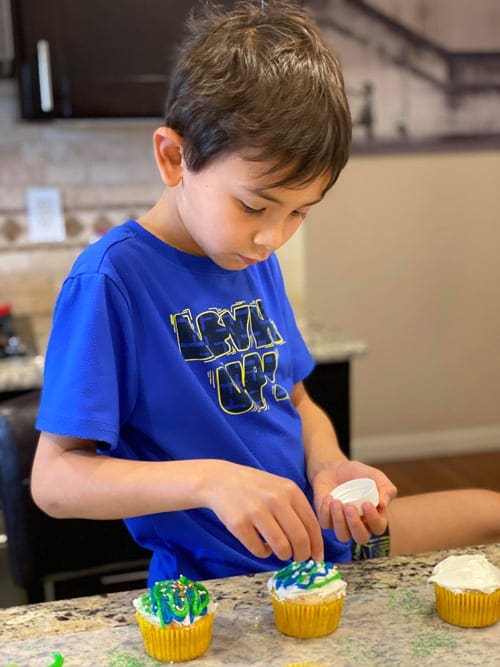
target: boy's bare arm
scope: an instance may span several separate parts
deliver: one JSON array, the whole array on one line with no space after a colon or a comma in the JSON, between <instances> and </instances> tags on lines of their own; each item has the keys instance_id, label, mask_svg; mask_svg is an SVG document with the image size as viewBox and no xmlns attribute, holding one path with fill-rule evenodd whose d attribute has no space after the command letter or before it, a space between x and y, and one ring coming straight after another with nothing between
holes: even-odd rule
<instances>
[{"instance_id":1,"label":"boy's bare arm","mask_svg":"<svg viewBox=\"0 0 500 667\"><path fill-rule=\"evenodd\" d=\"M357 461L350 461L340 449L334 429L330 420L323 410L312 401L302 383L297 383L292 394L292 400L302 418L307 475L314 492L314 499L321 526L325 528L333 528L338 539L345 541L353 537L357 543L365 543L372 533L379 534L383 532L387 524L385 513L386 507L396 494L396 488L384 474L377 469ZM365 517L361 518L353 505L343 505L330 496L331 489L343 482L360 477L370 477L376 481L380 497L380 503L377 510L370 502L363 507Z\"/></svg>"},{"instance_id":2,"label":"boy's bare arm","mask_svg":"<svg viewBox=\"0 0 500 667\"><path fill-rule=\"evenodd\" d=\"M290 480L249 467L215 459L157 462L148 462L119 459L96 454L96 442L42 433L40 437L32 472L32 492L35 502L48 514L60 518L118 519L160 512L207 507L215 513L228 529L254 555L265 558L273 552L282 559L304 560L310 557L321 559L323 555L323 543L319 524L303 492Z\"/></svg>"},{"instance_id":3,"label":"boy's bare arm","mask_svg":"<svg viewBox=\"0 0 500 667\"><path fill-rule=\"evenodd\" d=\"M431 492L397 498L388 509L391 532L390 553L396 556L448 549L473 545L495 543L500 541L500 493L492 490L479 488L470 488Z\"/></svg>"},{"instance_id":4,"label":"boy's bare arm","mask_svg":"<svg viewBox=\"0 0 500 667\"><path fill-rule=\"evenodd\" d=\"M198 482L196 471L187 474L186 467L197 468L187 461L178 461L170 463L133 461L101 456L96 453L98 443L92 441L41 432L32 470L31 489L34 500L48 514L57 518L77 517L95 519L112 519L136 516L160 511L166 500L166 495L163 489L168 480L169 490L169 509L194 508L195 489Z\"/></svg>"}]
</instances>

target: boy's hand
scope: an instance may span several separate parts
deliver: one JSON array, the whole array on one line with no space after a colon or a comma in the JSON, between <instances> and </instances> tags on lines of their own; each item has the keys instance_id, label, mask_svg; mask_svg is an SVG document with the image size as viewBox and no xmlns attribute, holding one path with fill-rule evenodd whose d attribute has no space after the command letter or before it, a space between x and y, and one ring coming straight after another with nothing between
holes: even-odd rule
<instances>
[{"instance_id":1,"label":"boy's hand","mask_svg":"<svg viewBox=\"0 0 500 667\"><path fill-rule=\"evenodd\" d=\"M391 500L396 496L397 490L384 473L377 469L357 461L344 460L323 468L315 476L313 482L314 499L321 527L327 529L332 527L339 541L347 541L352 538L358 543L362 544L367 542L372 534L382 534L387 526L386 509ZM367 477L372 479L376 482L380 498L378 508L370 503L363 504L364 516L360 516L355 506L348 503L344 505L339 500L334 500L330 493L335 487L344 482L362 477Z\"/></svg>"},{"instance_id":2,"label":"boy's hand","mask_svg":"<svg viewBox=\"0 0 500 667\"><path fill-rule=\"evenodd\" d=\"M309 558L324 560L324 547L319 523L306 497L296 484L288 479L249 467L222 461L211 461L208 467L217 466L209 483L204 483L203 495L207 506L214 511L217 516L232 534L254 555L261 558L267 558L273 553L282 560L294 559L300 562Z\"/></svg>"}]
</instances>

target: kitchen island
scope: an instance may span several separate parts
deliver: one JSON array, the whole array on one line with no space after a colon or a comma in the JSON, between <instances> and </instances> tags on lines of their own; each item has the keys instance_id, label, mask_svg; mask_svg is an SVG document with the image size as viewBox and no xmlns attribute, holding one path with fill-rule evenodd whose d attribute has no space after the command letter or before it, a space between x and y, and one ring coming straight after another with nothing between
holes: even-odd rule
<instances>
[{"instance_id":1,"label":"kitchen island","mask_svg":"<svg viewBox=\"0 0 500 667\"><path fill-rule=\"evenodd\" d=\"M211 645L205 655L189 663L201 667L225 665L238 666L264 665L284 667L305 667L405 665L494 665L500 653L500 624L486 628L465 629L449 625L436 616L432 586L426 583L434 565L449 554L482 553L496 566L500 566L500 544L496 544L408 557L377 559L341 565L341 571L348 584L347 595L339 629L325 638L302 640L286 637L275 629L266 587L268 574L234 577L205 582L218 606ZM0 610L0 666L47 667L52 664L54 652L62 655L65 667L132 667L162 665L144 654L141 637L133 614L132 599L145 591L135 591L16 607Z\"/></svg>"}]
</instances>

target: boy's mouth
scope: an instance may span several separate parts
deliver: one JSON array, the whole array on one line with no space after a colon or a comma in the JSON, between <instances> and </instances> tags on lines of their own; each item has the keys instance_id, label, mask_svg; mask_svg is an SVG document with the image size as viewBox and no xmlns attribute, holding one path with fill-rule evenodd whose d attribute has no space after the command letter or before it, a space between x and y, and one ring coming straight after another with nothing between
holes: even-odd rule
<instances>
[{"instance_id":1,"label":"boy's mouth","mask_svg":"<svg viewBox=\"0 0 500 667\"><path fill-rule=\"evenodd\" d=\"M263 260L259 259L253 259L239 254L237 255L241 262L243 263L247 266L251 266Z\"/></svg>"}]
</instances>

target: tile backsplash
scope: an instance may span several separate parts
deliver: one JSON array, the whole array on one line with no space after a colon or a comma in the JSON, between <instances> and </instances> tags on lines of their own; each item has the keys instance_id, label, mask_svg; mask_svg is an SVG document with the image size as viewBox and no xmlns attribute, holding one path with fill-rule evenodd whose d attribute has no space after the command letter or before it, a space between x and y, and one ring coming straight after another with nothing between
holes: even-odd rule
<instances>
[{"instance_id":1,"label":"tile backsplash","mask_svg":"<svg viewBox=\"0 0 500 667\"><path fill-rule=\"evenodd\" d=\"M19 119L16 84L14 80L0 79L0 303L11 303L14 316L30 318L38 352L44 352L50 326L54 302L63 279L77 255L88 243L103 235L111 226L142 214L155 202L161 192L161 182L156 171L152 147L152 131L161 124L161 119L122 121L62 121L42 123L27 123ZM29 241L25 193L28 187L57 187L61 191L66 237L64 242L36 244Z\"/></svg>"}]
</instances>

